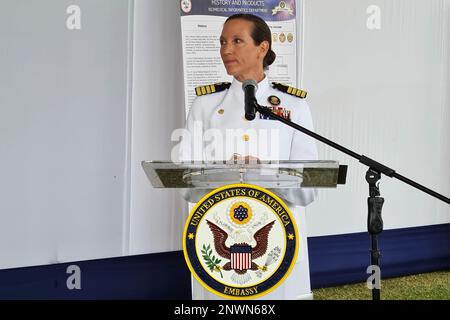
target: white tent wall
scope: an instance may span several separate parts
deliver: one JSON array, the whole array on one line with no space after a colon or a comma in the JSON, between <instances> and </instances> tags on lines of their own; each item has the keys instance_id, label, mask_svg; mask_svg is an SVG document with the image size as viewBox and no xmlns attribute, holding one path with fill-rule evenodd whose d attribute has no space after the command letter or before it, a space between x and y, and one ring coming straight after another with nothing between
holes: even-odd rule
<instances>
[{"instance_id":1,"label":"white tent wall","mask_svg":"<svg viewBox=\"0 0 450 320\"><path fill-rule=\"evenodd\" d=\"M448 91L448 30L443 23L448 23L449 1L355 1L306 0L305 4L305 40L303 86L309 93L308 100L311 106L317 131L359 152L380 160L409 176L446 194L450 194L448 161L449 157L449 116ZM157 1L135 0L133 83L131 212L130 217L130 254L181 250L181 234L187 209L178 193L172 190L158 190L151 187L140 165L141 160L170 160L170 135L172 130L184 125L183 99L181 94L183 85L179 7L178 1ZM315 236L365 231L367 214L366 201L368 189L364 180L365 168L354 160L318 143L321 159L335 159L350 165L347 185L331 190L320 191L320 199L307 209L309 235ZM448 206L395 180L383 178L381 188L382 194L386 199L384 214L386 228L394 228L450 222ZM379 5L381 12L381 31L371 31L366 28L367 6ZM379 120L373 118L379 109Z\"/></svg>"},{"instance_id":2,"label":"white tent wall","mask_svg":"<svg viewBox=\"0 0 450 320\"><path fill-rule=\"evenodd\" d=\"M16 0L0 2L0 269L118 256L122 255L128 238L128 221L129 149L128 138L129 76L130 18L131 10L130 1L86 0L71 1L67 0L53 0L39 1ZM70 28L79 17L79 28Z\"/></svg>"},{"instance_id":3,"label":"white tent wall","mask_svg":"<svg viewBox=\"0 0 450 320\"><path fill-rule=\"evenodd\" d=\"M33 2L20 0L2 3L0 14L0 91L0 159L1 181L0 268L90 259L133 254L180 250L182 229L188 208L175 190L153 190L140 165L141 160L169 160L172 144L170 138L172 131L184 125L182 61L179 8L179 1L136 1L77 0L82 12L82 30L69 32L65 26L66 8L73 2L60 0ZM345 1L306 0L303 87L308 90L316 131L359 152L384 162L408 176L445 194L450 194L449 35L449 0ZM353 160L319 143L320 158L335 159L350 165L347 185L335 190L322 190L318 200L307 210L309 236L365 231L367 187L364 178L365 168ZM397 181L383 177L381 191L386 200L384 211L386 229L450 222L448 206ZM381 10L381 29L376 31L366 29L368 5L378 5ZM134 23L130 26L129 8L134 3ZM133 88L131 110L129 106L131 83ZM130 73L131 52L133 61L132 77Z\"/></svg>"},{"instance_id":4,"label":"white tent wall","mask_svg":"<svg viewBox=\"0 0 450 320\"><path fill-rule=\"evenodd\" d=\"M187 213L187 206L175 190L153 190L140 164L141 160L169 160L171 151L170 138L173 130L184 126L183 89L179 3L175 1L120 0L112 4L111 0L77 1L81 16L81 30L67 30L66 21L70 15L66 11L72 1L51 0L30 3L21 0L2 3L0 14L0 37L2 45L0 53L0 150L1 154L0 213L0 268L8 268L119 256L124 255L177 250L181 249L181 233Z\"/></svg>"},{"instance_id":5,"label":"white tent wall","mask_svg":"<svg viewBox=\"0 0 450 320\"><path fill-rule=\"evenodd\" d=\"M170 160L172 146L171 137L173 130L184 126L183 78L180 15L179 14L179 1L159 1L135 0L134 33L133 95L132 130L130 234L129 254L181 250L181 238L184 222L187 216L187 205L176 190L153 189L141 166L141 160Z\"/></svg>"},{"instance_id":6,"label":"white tent wall","mask_svg":"<svg viewBox=\"0 0 450 320\"><path fill-rule=\"evenodd\" d=\"M399 173L446 195L450 195L450 119L449 82L450 0L417 0L377 1L347 0L343 1L319 0L305 0L305 13L303 88L309 92L308 99L313 115L317 132L359 153L368 156L396 169ZM365 180L366 167L349 157L323 144L318 143L320 159L335 159L349 166L347 184L335 190L321 190L317 201L307 208L307 220L309 236L316 236L366 231L368 186ZM386 229L438 224L450 222L450 206L395 179L383 177L381 181L381 194L385 199L383 214ZM375 4L380 10L380 29L370 30L367 26L367 21L371 15L366 10Z\"/></svg>"}]
</instances>

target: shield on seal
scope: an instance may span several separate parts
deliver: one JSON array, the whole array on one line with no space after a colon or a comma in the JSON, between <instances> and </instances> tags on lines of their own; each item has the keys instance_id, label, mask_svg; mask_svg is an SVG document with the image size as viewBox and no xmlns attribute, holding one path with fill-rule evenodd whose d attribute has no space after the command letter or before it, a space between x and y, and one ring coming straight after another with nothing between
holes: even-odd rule
<instances>
[{"instance_id":1,"label":"shield on seal","mask_svg":"<svg viewBox=\"0 0 450 320\"><path fill-rule=\"evenodd\" d=\"M252 260L252 248L250 245L244 244L237 244L239 245L234 245L230 247L231 255L231 269L238 270L247 270L251 268Z\"/></svg>"}]
</instances>

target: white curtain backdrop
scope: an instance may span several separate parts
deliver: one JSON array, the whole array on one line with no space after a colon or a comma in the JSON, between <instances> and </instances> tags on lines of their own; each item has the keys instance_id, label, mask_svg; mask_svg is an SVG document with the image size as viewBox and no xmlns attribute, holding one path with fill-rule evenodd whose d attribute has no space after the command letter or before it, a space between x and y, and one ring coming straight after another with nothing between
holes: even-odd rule
<instances>
[{"instance_id":1,"label":"white curtain backdrop","mask_svg":"<svg viewBox=\"0 0 450 320\"><path fill-rule=\"evenodd\" d=\"M182 60L179 0L135 1L78 1L82 11L82 30L69 32L65 25L65 11L72 1L48 0L30 7L27 1L8 1L0 10L0 170L2 179L0 183L0 268L52 263L133 254L180 250L184 222L188 213L187 206L177 191L153 189L141 167L141 160L169 160L172 146L170 139L173 130L184 126ZM448 196L450 191L450 0L304 0L305 11L302 86L307 92L317 132L360 153L376 159L403 174ZM349 166L347 184L334 190L321 190L318 200L307 208L308 236L314 236L366 231L368 187L364 179L366 168L354 160L318 142L320 158L337 160ZM386 229L445 223L450 223L450 207L398 181L383 177L380 191L386 200L383 212ZM380 29L368 30L368 6L378 6L380 14ZM134 2L134 25L126 13ZM129 105L132 84L131 109Z\"/></svg>"},{"instance_id":2,"label":"white curtain backdrop","mask_svg":"<svg viewBox=\"0 0 450 320\"><path fill-rule=\"evenodd\" d=\"M129 78L131 35L129 25L132 14L130 1L82 0L76 1L80 15L80 29L67 29L66 20L72 20L67 11L75 2L68 0L29 1L25 0L1 0L0 5L0 269L118 256L122 255L128 239L129 151L129 128L127 115L129 110Z\"/></svg>"},{"instance_id":3,"label":"white curtain backdrop","mask_svg":"<svg viewBox=\"0 0 450 320\"><path fill-rule=\"evenodd\" d=\"M449 38L450 0L387 0L383 1L347 0L304 0L304 47L302 87L309 92L308 101L312 110L316 131L360 153L381 161L399 172L448 196L450 192L450 164ZM182 85L180 23L178 1L151 1L137 0L135 4L135 18L133 132L133 165L130 253L176 250L181 248L181 234L187 210L176 192L151 189L138 164L139 159L168 159L169 131L183 122L181 94L167 93L160 83ZM321 159L335 159L349 166L347 185L334 190L322 190L318 200L307 208L308 231L310 236L336 234L366 231L368 186L364 179L366 168L352 159L318 142ZM381 184L381 191L386 200L383 212L385 229L444 223L450 222L450 207L398 181L384 177ZM368 7L375 5L380 9L380 29L372 30L367 29ZM157 112L164 103L164 115L157 122L148 120L150 111Z\"/></svg>"},{"instance_id":4,"label":"white curtain backdrop","mask_svg":"<svg viewBox=\"0 0 450 320\"><path fill-rule=\"evenodd\" d=\"M359 153L373 158L395 169L400 173L445 195L450 196L450 114L449 85L450 39L450 0L386 0L382 1L346 0L305 0L304 65L303 86L309 93L308 97L317 132ZM318 200L308 208L308 228L310 236L366 231L368 186L364 178L366 168L355 160L319 142L319 151L321 159L336 159L349 166L347 185L341 186L336 190L322 190ZM450 222L450 206L396 180L384 177L381 181L381 193L385 200L383 215L386 229L435 224ZM370 16L366 11L368 6L378 6L381 19L380 29L368 30L366 22Z\"/></svg>"},{"instance_id":5,"label":"white curtain backdrop","mask_svg":"<svg viewBox=\"0 0 450 320\"><path fill-rule=\"evenodd\" d=\"M183 127L185 116L183 94L181 31L179 11L179 1L159 1L135 0L134 31L133 97L132 118L131 189L130 236L129 254L180 250L183 227L188 214L187 205L177 191L168 189L153 189L141 166L141 160L163 160L170 161L171 149L174 144L170 139L173 130Z\"/></svg>"}]
</instances>

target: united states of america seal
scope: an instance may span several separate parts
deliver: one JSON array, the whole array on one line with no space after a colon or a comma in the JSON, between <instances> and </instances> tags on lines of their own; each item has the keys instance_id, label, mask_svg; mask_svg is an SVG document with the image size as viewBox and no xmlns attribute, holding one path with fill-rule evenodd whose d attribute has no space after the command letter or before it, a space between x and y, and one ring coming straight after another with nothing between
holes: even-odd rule
<instances>
[{"instance_id":1,"label":"united states of america seal","mask_svg":"<svg viewBox=\"0 0 450 320\"><path fill-rule=\"evenodd\" d=\"M286 279L294 265L298 251L298 233L296 224L288 207L283 201L270 191L257 186L245 184L235 184L219 188L211 192L201 199L192 210L186 223L183 236L183 249L185 258L189 268L196 279L208 290L222 297L233 299L250 299L262 296L273 290Z\"/></svg>"}]
</instances>

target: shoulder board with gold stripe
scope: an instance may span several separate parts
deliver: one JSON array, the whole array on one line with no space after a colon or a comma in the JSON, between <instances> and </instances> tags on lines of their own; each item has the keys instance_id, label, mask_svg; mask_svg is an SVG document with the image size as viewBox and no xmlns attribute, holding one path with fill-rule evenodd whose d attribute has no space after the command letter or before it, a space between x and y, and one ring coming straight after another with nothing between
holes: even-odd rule
<instances>
[{"instance_id":1,"label":"shoulder board with gold stripe","mask_svg":"<svg viewBox=\"0 0 450 320\"><path fill-rule=\"evenodd\" d=\"M307 94L307 92L293 87L287 86L283 84L275 82L272 82L272 87L288 94L298 97L302 99L306 98Z\"/></svg>"},{"instance_id":2,"label":"shoulder board with gold stripe","mask_svg":"<svg viewBox=\"0 0 450 320\"><path fill-rule=\"evenodd\" d=\"M197 96L202 96L208 94L219 92L223 91L227 89L231 86L231 83L227 82L221 82L223 83L218 83L210 85L196 87L195 90Z\"/></svg>"}]
</instances>

